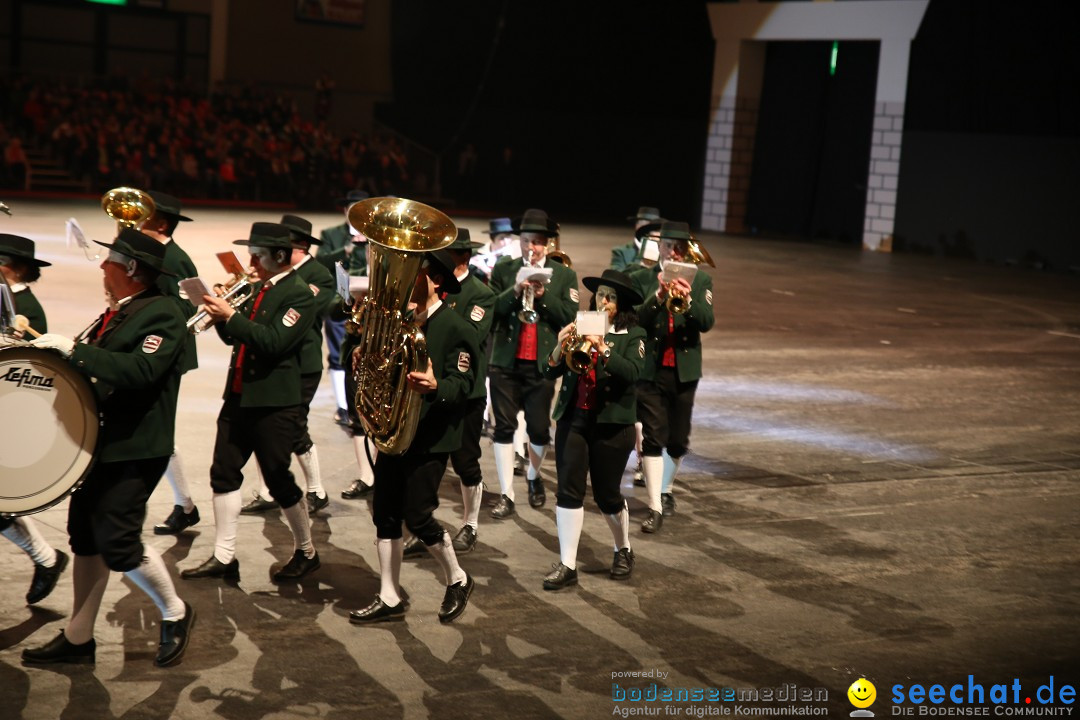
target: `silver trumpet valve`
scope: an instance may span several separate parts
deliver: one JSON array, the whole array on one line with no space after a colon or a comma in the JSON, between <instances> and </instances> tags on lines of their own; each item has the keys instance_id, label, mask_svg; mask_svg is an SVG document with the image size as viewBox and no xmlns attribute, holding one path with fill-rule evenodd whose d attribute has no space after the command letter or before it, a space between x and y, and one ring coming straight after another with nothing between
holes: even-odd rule
<instances>
[{"instance_id":1,"label":"silver trumpet valve","mask_svg":"<svg viewBox=\"0 0 1080 720\"><path fill-rule=\"evenodd\" d=\"M212 289L218 297L227 301L231 308L237 309L249 299L252 293L252 277L248 275L232 275L225 283L215 284ZM188 331L193 334L199 334L212 325L209 321L209 312L204 308L191 317L186 323Z\"/></svg>"}]
</instances>

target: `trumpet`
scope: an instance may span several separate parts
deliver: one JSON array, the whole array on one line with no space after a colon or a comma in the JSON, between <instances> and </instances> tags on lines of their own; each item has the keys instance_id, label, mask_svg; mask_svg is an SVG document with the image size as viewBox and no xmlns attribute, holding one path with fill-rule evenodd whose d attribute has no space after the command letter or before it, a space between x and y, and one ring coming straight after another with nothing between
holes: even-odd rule
<instances>
[{"instance_id":1,"label":"trumpet","mask_svg":"<svg viewBox=\"0 0 1080 720\"><path fill-rule=\"evenodd\" d=\"M233 274L223 283L215 284L212 289L218 297L225 299L232 308L237 309L251 297L252 291L253 276L245 274ZM212 324L208 321L209 313L206 309L202 309L190 318L186 324L188 331L193 334L198 334L207 329Z\"/></svg>"},{"instance_id":2,"label":"trumpet","mask_svg":"<svg viewBox=\"0 0 1080 720\"><path fill-rule=\"evenodd\" d=\"M690 308L690 297L685 293L675 291L674 282L667 285L668 297L665 303L666 309L674 315L684 314ZM705 264L715 268L715 263L706 249L693 238L688 241L686 261L698 266Z\"/></svg>"},{"instance_id":3,"label":"trumpet","mask_svg":"<svg viewBox=\"0 0 1080 720\"><path fill-rule=\"evenodd\" d=\"M687 294L676 290L674 282L667 284L668 297L665 302L665 307L672 315L680 315L686 313L690 306L690 299Z\"/></svg>"},{"instance_id":4,"label":"trumpet","mask_svg":"<svg viewBox=\"0 0 1080 720\"><path fill-rule=\"evenodd\" d=\"M518 313L518 318L521 323L526 324L536 324L538 320L538 313L535 309L535 289L531 282L525 286L522 295L522 307ZM531 249L528 254L526 265L530 266L533 265L534 252Z\"/></svg>"},{"instance_id":5,"label":"trumpet","mask_svg":"<svg viewBox=\"0 0 1080 720\"><path fill-rule=\"evenodd\" d=\"M571 371L577 374L584 374L596 364L593 353L593 343L578 333L576 326L563 341L562 349L567 366Z\"/></svg>"}]
</instances>

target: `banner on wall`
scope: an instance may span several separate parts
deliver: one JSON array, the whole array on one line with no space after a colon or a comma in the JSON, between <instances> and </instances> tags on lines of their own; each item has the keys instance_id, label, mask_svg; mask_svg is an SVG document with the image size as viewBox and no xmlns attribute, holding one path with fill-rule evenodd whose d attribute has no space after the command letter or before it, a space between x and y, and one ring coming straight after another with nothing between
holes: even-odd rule
<instances>
[{"instance_id":1,"label":"banner on wall","mask_svg":"<svg viewBox=\"0 0 1080 720\"><path fill-rule=\"evenodd\" d=\"M296 17L301 20L321 22L358 27L363 27L366 0L296 0Z\"/></svg>"}]
</instances>

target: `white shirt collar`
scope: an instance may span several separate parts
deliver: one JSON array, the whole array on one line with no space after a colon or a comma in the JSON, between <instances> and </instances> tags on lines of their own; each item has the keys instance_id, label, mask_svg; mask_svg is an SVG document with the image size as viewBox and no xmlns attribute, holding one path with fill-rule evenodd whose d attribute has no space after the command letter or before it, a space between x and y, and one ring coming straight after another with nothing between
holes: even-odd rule
<instances>
[{"instance_id":1,"label":"white shirt collar","mask_svg":"<svg viewBox=\"0 0 1080 720\"><path fill-rule=\"evenodd\" d=\"M309 254L305 253L302 259L298 262L291 266L293 269L297 269L313 257Z\"/></svg>"},{"instance_id":2,"label":"white shirt collar","mask_svg":"<svg viewBox=\"0 0 1080 720\"><path fill-rule=\"evenodd\" d=\"M456 278L459 282L463 282L467 278L470 273L469 269L470 268L466 267L461 275L454 274Z\"/></svg>"},{"instance_id":3,"label":"white shirt collar","mask_svg":"<svg viewBox=\"0 0 1080 720\"><path fill-rule=\"evenodd\" d=\"M28 285L24 283L16 283L11 285L10 284L10 288L13 293L21 292L22 291L28 289Z\"/></svg>"},{"instance_id":4,"label":"white shirt collar","mask_svg":"<svg viewBox=\"0 0 1080 720\"><path fill-rule=\"evenodd\" d=\"M414 319L419 324L423 324L442 306L443 302L441 299L437 299L435 303L428 307L425 311L415 314Z\"/></svg>"},{"instance_id":5,"label":"white shirt collar","mask_svg":"<svg viewBox=\"0 0 1080 720\"><path fill-rule=\"evenodd\" d=\"M610 330L608 334L619 335L628 334L630 328L624 328L617 330L613 330L615 329Z\"/></svg>"},{"instance_id":6,"label":"white shirt collar","mask_svg":"<svg viewBox=\"0 0 1080 720\"><path fill-rule=\"evenodd\" d=\"M291 267L285 271L278 274L269 279L266 284L270 286L276 285L279 281L292 272L294 268Z\"/></svg>"}]
</instances>

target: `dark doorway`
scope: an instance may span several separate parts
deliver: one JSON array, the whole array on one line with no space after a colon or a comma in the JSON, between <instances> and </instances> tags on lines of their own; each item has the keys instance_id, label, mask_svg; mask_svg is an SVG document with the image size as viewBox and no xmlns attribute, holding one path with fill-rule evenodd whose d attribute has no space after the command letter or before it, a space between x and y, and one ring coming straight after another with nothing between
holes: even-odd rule
<instances>
[{"instance_id":1,"label":"dark doorway","mask_svg":"<svg viewBox=\"0 0 1080 720\"><path fill-rule=\"evenodd\" d=\"M865 210L879 50L878 42L839 42L834 75L830 71L832 42L770 42L767 47L763 88L756 133L747 214L747 226L759 233L827 239L861 245Z\"/></svg>"}]
</instances>

